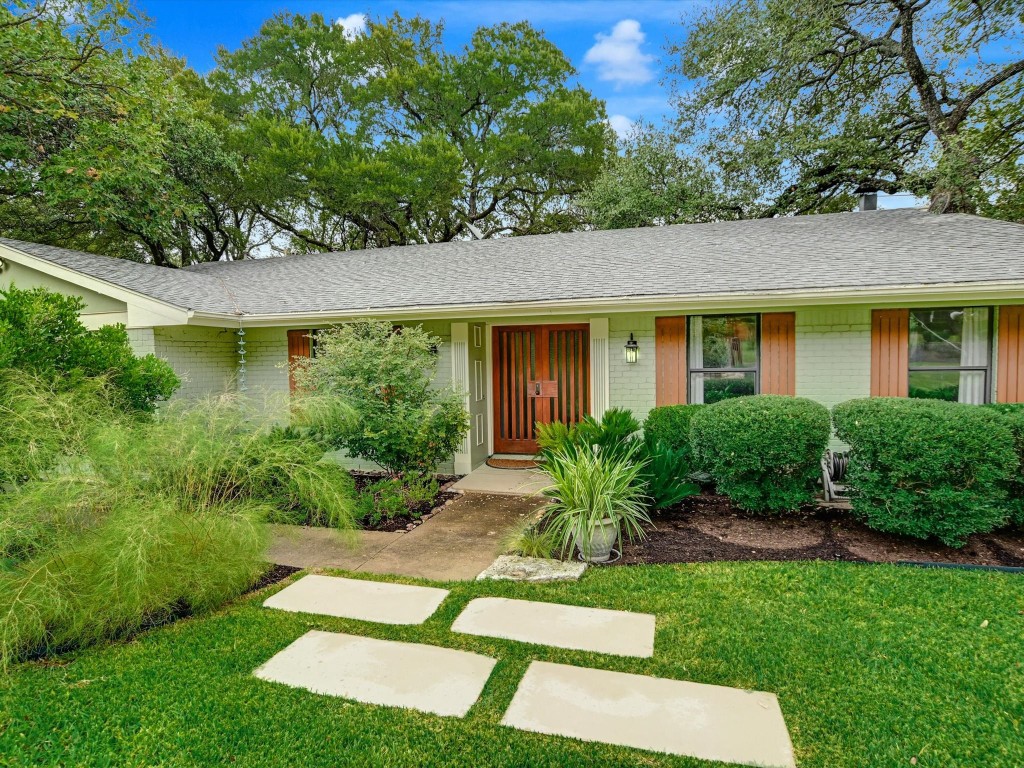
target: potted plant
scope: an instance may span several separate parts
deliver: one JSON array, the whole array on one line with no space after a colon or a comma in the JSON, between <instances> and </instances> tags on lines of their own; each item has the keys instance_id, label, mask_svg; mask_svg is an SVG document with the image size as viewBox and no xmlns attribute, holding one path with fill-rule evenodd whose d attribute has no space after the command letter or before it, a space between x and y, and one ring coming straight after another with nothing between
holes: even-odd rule
<instances>
[{"instance_id":1,"label":"potted plant","mask_svg":"<svg viewBox=\"0 0 1024 768\"><path fill-rule=\"evenodd\" d=\"M644 481L641 475L644 463L634 450L612 453L587 445L582 446L570 443L550 452L544 457L543 466L552 478L552 484L542 492L551 500L545 514L546 529L565 553L575 546L584 560L595 563L607 562L615 545L621 543L623 532L631 540L644 538L643 523L649 523Z\"/></svg>"}]
</instances>

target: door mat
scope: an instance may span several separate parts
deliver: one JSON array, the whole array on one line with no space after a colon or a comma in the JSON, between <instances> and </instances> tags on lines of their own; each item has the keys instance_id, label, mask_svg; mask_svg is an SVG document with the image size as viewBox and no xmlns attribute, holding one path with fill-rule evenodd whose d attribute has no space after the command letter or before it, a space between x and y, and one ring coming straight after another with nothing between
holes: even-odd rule
<instances>
[{"instance_id":1,"label":"door mat","mask_svg":"<svg viewBox=\"0 0 1024 768\"><path fill-rule=\"evenodd\" d=\"M495 458L491 457L486 460L486 464L491 467L499 469L522 470L536 469L538 465L534 459L517 459Z\"/></svg>"}]
</instances>

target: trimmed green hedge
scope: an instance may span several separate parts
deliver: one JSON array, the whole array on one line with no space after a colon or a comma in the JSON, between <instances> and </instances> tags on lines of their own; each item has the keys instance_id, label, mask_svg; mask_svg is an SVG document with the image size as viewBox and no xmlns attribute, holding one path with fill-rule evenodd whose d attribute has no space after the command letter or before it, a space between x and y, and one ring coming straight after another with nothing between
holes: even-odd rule
<instances>
[{"instance_id":1,"label":"trimmed green hedge","mask_svg":"<svg viewBox=\"0 0 1024 768\"><path fill-rule=\"evenodd\" d=\"M1006 522L1006 486L1014 476L1018 461L1008 417L988 408L950 402L896 398L868 398L841 403L832 410L838 436L853 448L846 482L855 489L852 498L854 510L875 530L923 538L934 537L951 546L962 546L970 534L990 531Z\"/></svg>"},{"instance_id":2,"label":"trimmed green hedge","mask_svg":"<svg viewBox=\"0 0 1024 768\"><path fill-rule=\"evenodd\" d=\"M1019 463L1018 468L1006 485L1008 496L1007 502L1011 521L1014 525L1024 528L1024 403L1015 403L1011 404L991 404L986 406L1004 415L1006 422L1014 436L1015 448Z\"/></svg>"},{"instance_id":3,"label":"trimmed green hedge","mask_svg":"<svg viewBox=\"0 0 1024 768\"><path fill-rule=\"evenodd\" d=\"M709 471L720 492L726 494L741 508L757 512L778 512L794 509L813 499L813 484L820 474L820 460L827 446L831 430L828 410L822 404L806 399L772 395L756 395L725 400L706 407L692 416L691 439L698 463Z\"/></svg>"},{"instance_id":4,"label":"trimmed green hedge","mask_svg":"<svg viewBox=\"0 0 1024 768\"><path fill-rule=\"evenodd\" d=\"M690 461L692 452L690 433L691 423L693 416L706 406L702 404L682 404L676 405L656 407L650 411L644 423L643 427L645 438L666 445L673 450L683 452L685 460Z\"/></svg>"}]
</instances>

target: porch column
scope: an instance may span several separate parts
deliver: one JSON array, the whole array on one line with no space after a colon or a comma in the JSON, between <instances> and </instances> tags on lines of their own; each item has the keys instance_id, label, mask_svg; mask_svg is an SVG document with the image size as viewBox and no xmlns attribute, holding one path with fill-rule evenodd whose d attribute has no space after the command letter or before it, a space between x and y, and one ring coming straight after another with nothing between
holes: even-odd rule
<instances>
[{"instance_id":1,"label":"porch column","mask_svg":"<svg viewBox=\"0 0 1024 768\"><path fill-rule=\"evenodd\" d=\"M463 395L466 412L470 413L469 350L469 323L451 323L452 365L451 380L453 387ZM471 434L472 424L463 435L462 441L454 457L454 473L459 474L468 474L472 469L471 442Z\"/></svg>"},{"instance_id":2,"label":"porch column","mask_svg":"<svg viewBox=\"0 0 1024 768\"><path fill-rule=\"evenodd\" d=\"M590 318L590 343L591 347L590 362L591 377L590 386L590 414L599 420L610 406L609 333L609 318Z\"/></svg>"}]
</instances>

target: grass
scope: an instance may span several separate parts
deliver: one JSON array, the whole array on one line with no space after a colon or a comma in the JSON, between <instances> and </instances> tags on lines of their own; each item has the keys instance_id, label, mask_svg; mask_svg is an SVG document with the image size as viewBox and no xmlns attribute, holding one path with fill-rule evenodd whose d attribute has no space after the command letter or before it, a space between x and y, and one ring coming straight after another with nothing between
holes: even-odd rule
<instances>
[{"instance_id":1,"label":"grass","mask_svg":"<svg viewBox=\"0 0 1024 768\"><path fill-rule=\"evenodd\" d=\"M576 584L457 583L437 614L419 627L397 627L261 609L266 593L241 600L213 614L153 630L128 643L98 647L64 659L18 665L0 683L0 764L129 765L202 765L206 764L336 766L711 766L704 762L520 732L498 724L530 660L537 659L777 692L802 768L848 766L916 766L1016 768L1024 764L1024 582L1020 575L821 563L721 563L713 564L594 569ZM442 718L403 710L357 704L257 680L250 672L311 627L467 649L500 659L482 697L465 719ZM453 634L448 627L468 601L483 594L655 612L659 618L653 659L626 659Z\"/></svg>"}]
</instances>

